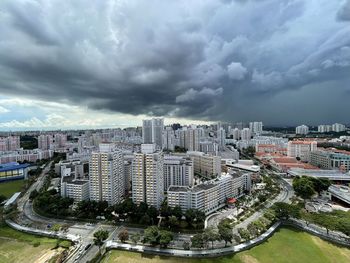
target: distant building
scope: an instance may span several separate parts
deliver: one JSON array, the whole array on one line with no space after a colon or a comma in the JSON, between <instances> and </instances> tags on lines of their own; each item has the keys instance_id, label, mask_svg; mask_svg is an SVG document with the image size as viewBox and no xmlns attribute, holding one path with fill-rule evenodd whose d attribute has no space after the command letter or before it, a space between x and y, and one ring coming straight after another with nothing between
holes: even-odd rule
<instances>
[{"instance_id":1,"label":"distant building","mask_svg":"<svg viewBox=\"0 0 350 263\"><path fill-rule=\"evenodd\" d=\"M251 130L248 128L244 128L241 132L241 140L245 140L246 141L251 140L251 135L252 137Z\"/></svg>"},{"instance_id":2,"label":"distant building","mask_svg":"<svg viewBox=\"0 0 350 263\"><path fill-rule=\"evenodd\" d=\"M18 136L10 136L6 137L0 137L0 152L3 151L14 151L20 148L20 137Z\"/></svg>"},{"instance_id":3,"label":"distant building","mask_svg":"<svg viewBox=\"0 0 350 263\"><path fill-rule=\"evenodd\" d=\"M175 131L171 128L173 127L166 127L166 128L163 132L163 149L169 150L173 151L175 147Z\"/></svg>"},{"instance_id":4,"label":"distant building","mask_svg":"<svg viewBox=\"0 0 350 263\"><path fill-rule=\"evenodd\" d=\"M149 120L143 120L142 133L143 143L146 144L156 144L156 145L159 149L163 149L163 137L164 123L164 119L162 118L153 118Z\"/></svg>"},{"instance_id":5,"label":"distant building","mask_svg":"<svg viewBox=\"0 0 350 263\"><path fill-rule=\"evenodd\" d=\"M305 125L300 125L302 126L297 126L296 129L296 134L305 135L309 133L309 127Z\"/></svg>"},{"instance_id":6,"label":"distant building","mask_svg":"<svg viewBox=\"0 0 350 263\"><path fill-rule=\"evenodd\" d=\"M299 157L301 161L310 161L310 153L317 150L317 142L315 141L303 141L297 140L295 141L290 141L288 142L287 151L287 156L291 157L295 157L295 158Z\"/></svg>"},{"instance_id":7,"label":"distant building","mask_svg":"<svg viewBox=\"0 0 350 263\"><path fill-rule=\"evenodd\" d=\"M332 125L332 131L335 132L342 132L346 130L346 126L342 124L336 123Z\"/></svg>"},{"instance_id":8,"label":"distant building","mask_svg":"<svg viewBox=\"0 0 350 263\"><path fill-rule=\"evenodd\" d=\"M331 132L332 130L332 126L330 125L319 125L318 128L318 132L323 133Z\"/></svg>"},{"instance_id":9,"label":"distant building","mask_svg":"<svg viewBox=\"0 0 350 263\"><path fill-rule=\"evenodd\" d=\"M263 123L261 122L250 122L249 125L249 129L251 130L252 134L261 134L263 130Z\"/></svg>"},{"instance_id":10,"label":"distant building","mask_svg":"<svg viewBox=\"0 0 350 263\"><path fill-rule=\"evenodd\" d=\"M52 149L52 147L54 140L52 135L43 134L38 136L38 148L42 150L48 150Z\"/></svg>"}]
</instances>

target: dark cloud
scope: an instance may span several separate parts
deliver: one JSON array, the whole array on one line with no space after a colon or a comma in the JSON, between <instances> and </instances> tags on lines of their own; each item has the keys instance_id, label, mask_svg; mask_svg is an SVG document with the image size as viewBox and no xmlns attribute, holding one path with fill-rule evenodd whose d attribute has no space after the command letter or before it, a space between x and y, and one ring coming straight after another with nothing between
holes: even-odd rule
<instances>
[{"instance_id":1,"label":"dark cloud","mask_svg":"<svg viewBox=\"0 0 350 263\"><path fill-rule=\"evenodd\" d=\"M347 20L349 1L345 3L324 0L315 2L303 0L225 1L208 0L204 1L88 1L41 1L3 0L1 4L0 25L0 93L15 96L24 96L53 101L61 101L97 109L123 113L172 116L210 120L246 120L259 118L268 123L282 123L295 122L302 117L294 114L281 114L294 110L293 103L282 103L271 98L298 100L298 96L311 96L306 90L312 86L313 91L309 107L300 103L300 112L310 111L307 116L318 118L318 107L312 107L314 102L326 98L328 90L335 94L348 94L345 87L349 87L350 55L350 25L335 19ZM338 95L339 103L347 103L348 97ZM329 121L330 116L340 116L335 114L328 114L323 121ZM284 105L285 111L271 110ZM329 112L337 111L330 106ZM314 88L321 85L319 92Z\"/></svg>"},{"instance_id":2,"label":"dark cloud","mask_svg":"<svg viewBox=\"0 0 350 263\"><path fill-rule=\"evenodd\" d=\"M337 17L339 20L350 21L350 0L346 0L344 4L338 12L337 15Z\"/></svg>"}]
</instances>

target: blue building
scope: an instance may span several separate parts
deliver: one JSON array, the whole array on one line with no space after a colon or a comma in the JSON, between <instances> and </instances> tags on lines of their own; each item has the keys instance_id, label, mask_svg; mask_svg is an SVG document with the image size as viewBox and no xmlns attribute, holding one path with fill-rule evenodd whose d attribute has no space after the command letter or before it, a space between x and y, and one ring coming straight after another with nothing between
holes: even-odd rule
<instances>
[{"instance_id":1,"label":"blue building","mask_svg":"<svg viewBox=\"0 0 350 263\"><path fill-rule=\"evenodd\" d=\"M10 162L12 163L0 164L0 182L2 181L15 180L22 179L26 179L27 177L27 173L29 165L30 164L20 164L16 162Z\"/></svg>"}]
</instances>

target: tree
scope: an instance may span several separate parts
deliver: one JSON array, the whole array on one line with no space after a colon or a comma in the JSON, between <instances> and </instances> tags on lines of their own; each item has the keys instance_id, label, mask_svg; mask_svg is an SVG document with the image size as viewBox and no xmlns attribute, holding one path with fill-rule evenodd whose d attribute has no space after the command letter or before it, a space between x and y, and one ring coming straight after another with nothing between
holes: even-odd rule
<instances>
[{"instance_id":1,"label":"tree","mask_svg":"<svg viewBox=\"0 0 350 263\"><path fill-rule=\"evenodd\" d=\"M241 237L239 235L235 234L234 233L233 238L236 243L237 244L241 243Z\"/></svg>"},{"instance_id":2,"label":"tree","mask_svg":"<svg viewBox=\"0 0 350 263\"><path fill-rule=\"evenodd\" d=\"M169 231L163 230L162 229L159 233L160 236L159 241L160 246L166 248L169 243L173 240L173 233Z\"/></svg>"},{"instance_id":3,"label":"tree","mask_svg":"<svg viewBox=\"0 0 350 263\"><path fill-rule=\"evenodd\" d=\"M304 177L295 177L293 180L293 187L296 194L297 195L304 199L310 199L315 193L314 186L313 182L309 179L307 177L303 176Z\"/></svg>"},{"instance_id":4,"label":"tree","mask_svg":"<svg viewBox=\"0 0 350 263\"><path fill-rule=\"evenodd\" d=\"M206 239L212 243L212 249L213 247L213 243L218 240L220 240L220 236L217 230L213 227L209 227L205 229L203 234L205 238Z\"/></svg>"},{"instance_id":5,"label":"tree","mask_svg":"<svg viewBox=\"0 0 350 263\"><path fill-rule=\"evenodd\" d=\"M272 208L274 212L276 217L279 219L289 219L289 217L299 218L300 216L300 209L296 206L281 202L277 202L270 208Z\"/></svg>"},{"instance_id":6,"label":"tree","mask_svg":"<svg viewBox=\"0 0 350 263\"><path fill-rule=\"evenodd\" d=\"M141 237L140 233L135 233L131 235L130 238L133 243L137 244L138 241L140 241Z\"/></svg>"},{"instance_id":7,"label":"tree","mask_svg":"<svg viewBox=\"0 0 350 263\"><path fill-rule=\"evenodd\" d=\"M199 233L195 235L191 238L192 247L197 248L204 248L205 243L203 237L202 233Z\"/></svg>"},{"instance_id":8,"label":"tree","mask_svg":"<svg viewBox=\"0 0 350 263\"><path fill-rule=\"evenodd\" d=\"M183 249L185 250L189 250L190 248L190 242L186 241L184 241L183 244Z\"/></svg>"},{"instance_id":9,"label":"tree","mask_svg":"<svg viewBox=\"0 0 350 263\"><path fill-rule=\"evenodd\" d=\"M123 243L129 239L129 237L128 230L124 228L125 229L123 229L118 233L118 237L122 243Z\"/></svg>"},{"instance_id":10,"label":"tree","mask_svg":"<svg viewBox=\"0 0 350 263\"><path fill-rule=\"evenodd\" d=\"M240 229L239 227L238 232L242 239L246 240L246 241L250 239L250 234L248 230L241 228Z\"/></svg>"},{"instance_id":11,"label":"tree","mask_svg":"<svg viewBox=\"0 0 350 263\"><path fill-rule=\"evenodd\" d=\"M251 236L255 237L259 234L259 230L255 223L254 222L252 222L248 224L247 229L249 232Z\"/></svg>"},{"instance_id":12,"label":"tree","mask_svg":"<svg viewBox=\"0 0 350 263\"><path fill-rule=\"evenodd\" d=\"M172 215L176 217L180 220L182 216L183 215L182 210L180 206L176 206L172 209L171 213L172 211Z\"/></svg>"},{"instance_id":13,"label":"tree","mask_svg":"<svg viewBox=\"0 0 350 263\"><path fill-rule=\"evenodd\" d=\"M158 227L154 226L151 226L151 227L146 228L144 232L144 236L143 243L149 243L154 246L155 245L159 244L159 242L160 236Z\"/></svg>"},{"instance_id":14,"label":"tree","mask_svg":"<svg viewBox=\"0 0 350 263\"><path fill-rule=\"evenodd\" d=\"M179 224L178 218L175 216L170 216L168 220L169 226L172 228L177 227Z\"/></svg>"},{"instance_id":15,"label":"tree","mask_svg":"<svg viewBox=\"0 0 350 263\"><path fill-rule=\"evenodd\" d=\"M103 230L102 229L97 231L94 234L94 244L98 246L99 248L100 249L104 242L108 237L109 233L107 232L109 231Z\"/></svg>"},{"instance_id":16,"label":"tree","mask_svg":"<svg viewBox=\"0 0 350 263\"><path fill-rule=\"evenodd\" d=\"M331 184L330 180L326 178L315 178L311 177L310 180L312 181L314 188L315 191L319 194L323 191L329 190L328 189Z\"/></svg>"},{"instance_id":17,"label":"tree","mask_svg":"<svg viewBox=\"0 0 350 263\"><path fill-rule=\"evenodd\" d=\"M29 198L30 200L34 200L39 194L37 190L35 189L30 193Z\"/></svg>"},{"instance_id":18,"label":"tree","mask_svg":"<svg viewBox=\"0 0 350 263\"><path fill-rule=\"evenodd\" d=\"M232 243L233 235L232 228L233 230L233 228L229 220L228 219L224 219L220 221L218 225L218 233L220 237L220 239L225 241L225 246L227 246L227 242Z\"/></svg>"},{"instance_id":19,"label":"tree","mask_svg":"<svg viewBox=\"0 0 350 263\"><path fill-rule=\"evenodd\" d=\"M153 225L154 223L155 225L157 218L158 214L158 210L155 207L151 206L150 206L147 211L147 215L148 215Z\"/></svg>"}]
</instances>

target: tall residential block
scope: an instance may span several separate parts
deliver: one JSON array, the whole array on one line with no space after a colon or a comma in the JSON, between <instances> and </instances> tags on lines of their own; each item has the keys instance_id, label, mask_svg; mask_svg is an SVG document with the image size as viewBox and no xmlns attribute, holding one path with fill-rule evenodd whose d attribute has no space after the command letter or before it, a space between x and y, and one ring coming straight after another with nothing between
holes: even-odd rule
<instances>
[{"instance_id":1,"label":"tall residential block","mask_svg":"<svg viewBox=\"0 0 350 263\"><path fill-rule=\"evenodd\" d=\"M193 186L194 174L193 161L188 157L172 155L164 155L164 189L166 192L169 186Z\"/></svg>"},{"instance_id":2,"label":"tall residential block","mask_svg":"<svg viewBox=\"0 0 350 263\"><path fill-rule=\"evenodd\" d=\"M111 205L117 204L122 201L125 191L124 165L123 156L121 151L113 148L112 144L101 144L99 152L93 152L90 159L89 168L90 194L90 200L99 201L107 201Z\"/></svg>"},{"instance_id":3,"label":"tall residential block","mask_svg":"<svg viewBox=\"0 0 350 263\"><path fill-rule=\"evenodd\" d=\"M132 163L132 198L134 203L138 204L142 202L146 202L149 206L153 206L158 209L159 209L161 205L164 200L164 188L163 159L163 155L162 151L157 151L155 144L141 144L141 153L134 153L134 157Z\"/></svg>"},{"instance_id":4,"label":"tall residential block","mask_svg":"<svg viewBox=\"0 0 350 263\"><path fill-rule=\"evenodd\" d=\"M162 118L153 118L149 120L143 120L142 133L143 143L146 144L156 144L156 146L160 149L164 148L163 147L163 139L164 119Z\"/></svg>"}]
</instances>

